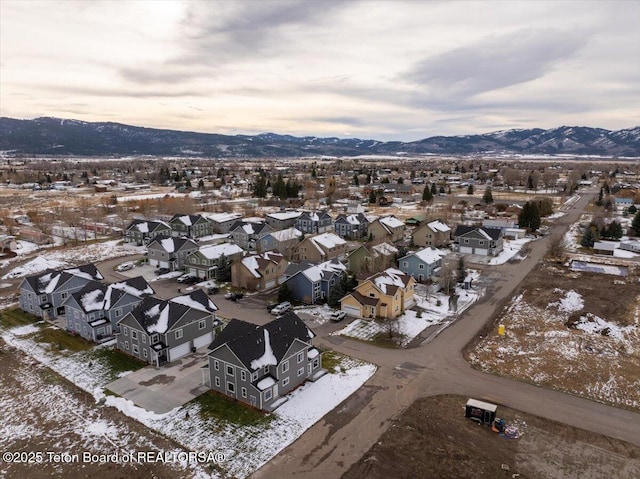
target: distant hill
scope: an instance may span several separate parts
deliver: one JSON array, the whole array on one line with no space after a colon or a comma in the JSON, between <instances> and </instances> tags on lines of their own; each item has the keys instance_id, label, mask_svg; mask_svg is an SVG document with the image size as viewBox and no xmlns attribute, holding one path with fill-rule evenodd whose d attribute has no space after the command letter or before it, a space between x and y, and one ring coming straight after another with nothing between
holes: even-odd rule
<instances>
[{"instance_id":1,"label":"distant hill","mask_svg":"<svg viewBox=\"0 0 640 479\"><path fill-rule=\"evenodd\" d=\"M585 127L561 127L547 130L539 129L514 129L478 135L456 136L437 136L411 142L382 142L373 140L308 137L298 137L270 133L255 135L225 135L146 128L108 122L89 122L52 118L22 120L0 117L0 151L9 151L16 154L98 156L129 155L157 155L211 157L230 157L345 156L388 154L481 154L485 153L560 154L615 156L640 156L640 127L615 131Z\"/></svg>"}]
</instances>

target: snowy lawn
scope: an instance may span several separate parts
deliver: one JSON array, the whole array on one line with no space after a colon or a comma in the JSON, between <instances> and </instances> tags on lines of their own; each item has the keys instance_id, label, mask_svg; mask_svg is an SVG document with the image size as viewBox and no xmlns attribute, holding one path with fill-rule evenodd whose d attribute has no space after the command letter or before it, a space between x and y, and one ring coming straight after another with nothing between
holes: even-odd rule
<instances>
[{"instance_id":1,"label":"snowy lawn","mask_svg":"<svg viewBox=\"0 0 640 479\"><path fill-rule=\"evenodd\" d=\"M30 325L1 330L3 340L9 345L17 348L93 395L97 401L102 401L168 437L187 449L197 452L210 451L223 453L226 460L216 465L223 471L223 476L246 477L268 461L359 388L375 373L376 366L349 358L339 361L339 367L314 383L309 382L291 393L288 401L275 411L264 424L240 425L209 417L202 413L201 406L198 398L165 414L157 415L136 406L130 401L123 398L105 394L103 386L125 373L126 363L115 367L113 362L102 351L106 346L97 346L82 352L62 354L33 339L43 329ZM230 403L233 408L245 408L242 404ZM192 472L197 472L198 466L194 464Z\"/></svg>"},{"instance_id":2,"label":"snowy lawn","mask_svg":"<svg viewBox=\"0 0 640 479\"><path fill-rule=\"evenodd\" d=\"M126 245L120 240L112 240L104 242L85 245L81 245L77 247L43 252L42 254L18 267L14 268L2 277L2 279L9 279L37 274L48 269L58 269L81 264L94 263L113 258L139 253L140 249Z\"/></svg>"},{"instance_id":3,"label":"snowy lawn","mask_svg":"<svg viewBox=\"0 0 640 479\"><path fill-rule=\"evenodd\" d=\"M302 314L303 318L314 322L317 326L327 323L330 319L330 315L337 310L331 308L326 304L322 305L308 306L295 307L294 312L299 315Z\"/></svg>"},{"instance_id":4,"label":"snowy lawn","mask_svg":"<svg viewBox=\"0 0 640 479\"><path fill-rule=\"evenodd\" d=\"M500 265L505 263L511 259L519 253L524 245L529 242L535 238L521 238L523 239L511 240L504 240L503 251L497 256L491 259L489 262L490 265Z\"/></svg>"}]
</instances>

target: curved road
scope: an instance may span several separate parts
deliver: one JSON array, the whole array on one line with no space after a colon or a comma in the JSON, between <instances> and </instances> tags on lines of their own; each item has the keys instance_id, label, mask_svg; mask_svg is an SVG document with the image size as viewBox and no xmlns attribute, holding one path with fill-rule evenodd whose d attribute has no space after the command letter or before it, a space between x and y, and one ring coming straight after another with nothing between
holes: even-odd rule
<instances>
[{"instance_id":1,"label":"curved road","mask_svg":"<svg viewBox=\"0 0 640 479\"><path fill-rule=\"evenodd\" d=\"M585 194L552 229L551 235L531 243L532 248L526 259L516 264L506 264L495 269L497 277L482 300L471 307L452 325L431 341L425 342L413 349L399 350L381 348L340 337L330 336L331 324L318 328L317 345L375 363L378 367L376 374L360 389L303 434L300 438L251 476L255 479L288 477L313 478L339 478L349 467L363 456L402 412L417 399L442 394L457 394L487 400L529 413L640 445L640 414L602 404L575 396L476 371L463 358L461 352L510 297L522 281L544 256L551 241L563 235L570 225L574 223L592 198L594 194Z\"/></svg>"}]
</instances>

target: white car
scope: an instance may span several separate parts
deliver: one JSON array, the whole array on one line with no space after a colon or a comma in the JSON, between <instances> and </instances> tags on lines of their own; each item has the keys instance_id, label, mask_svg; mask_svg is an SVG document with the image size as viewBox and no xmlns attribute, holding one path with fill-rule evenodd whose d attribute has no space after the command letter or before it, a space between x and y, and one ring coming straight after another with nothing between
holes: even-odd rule
<instances>
[{"instance_id":1,"label":"white car","mask_svg":"<svg viewBox=\"0 0 640 479\"><path fill-rule=\"evenodd\" d=\"M290 302L286 301L282 303L281 303L274 307L271 311L271 313L278 316L283 314L290 310L291 310L292 306Z\"/></svg>"},{"instance_id":2,"label":"white car","mask_svg":"<svg viewBox=\"0 0 640 479\"><path fill-rule=\"evenodd\" d=\"M121 264L116 267L116 271L120 272L127 271L133 269L134 265L135 264L131 262L127 262Z\"/></svg>"},{"instance_id":3,"label":"white car","mask_svg":"<svg viewBox=\"0 0 640 479\"><path fill-rule=\"evenodd\" d=\"M331 321L336 322L342 321L346 316L346 312L342 311L335 311L331 313L330 318Z\"/></svg>"}]
</instances>

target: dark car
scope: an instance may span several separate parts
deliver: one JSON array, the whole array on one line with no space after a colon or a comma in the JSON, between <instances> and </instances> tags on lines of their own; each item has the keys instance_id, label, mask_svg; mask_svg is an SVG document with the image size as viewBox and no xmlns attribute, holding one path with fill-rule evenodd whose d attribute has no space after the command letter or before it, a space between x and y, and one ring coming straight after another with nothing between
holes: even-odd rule
<instances>
[{"instance_id":1,"label":"dark car","mask_svg":"<svg viewBox=\"0 0 640 479\"><path fill-rule=\"evenodd\" d=\"M169 273L171 271L167 268L162 267L164 268L160 268L154 271L156 275L161 275Z\"/></svg>"},{"instance_id":2,"label":"dark car","mask_svg":"<svg viewBox=\"0 0 640 479\"><path fill-rule=\"evenodd\" d=\"M219 287L209 287L207 291L209 295L219 293Z\"/></svg>"},{"instance_id":3,"label":"dark car","mask_svg":"<svg viewBox=\"0 0 640 479\"><path fill-rule=\"evenodd\" d=\"M200 281L201 280L197 277L195 276L191 276L185 280L184 283L187 284L194 284Z\"/></svg>"}]
</instances>

